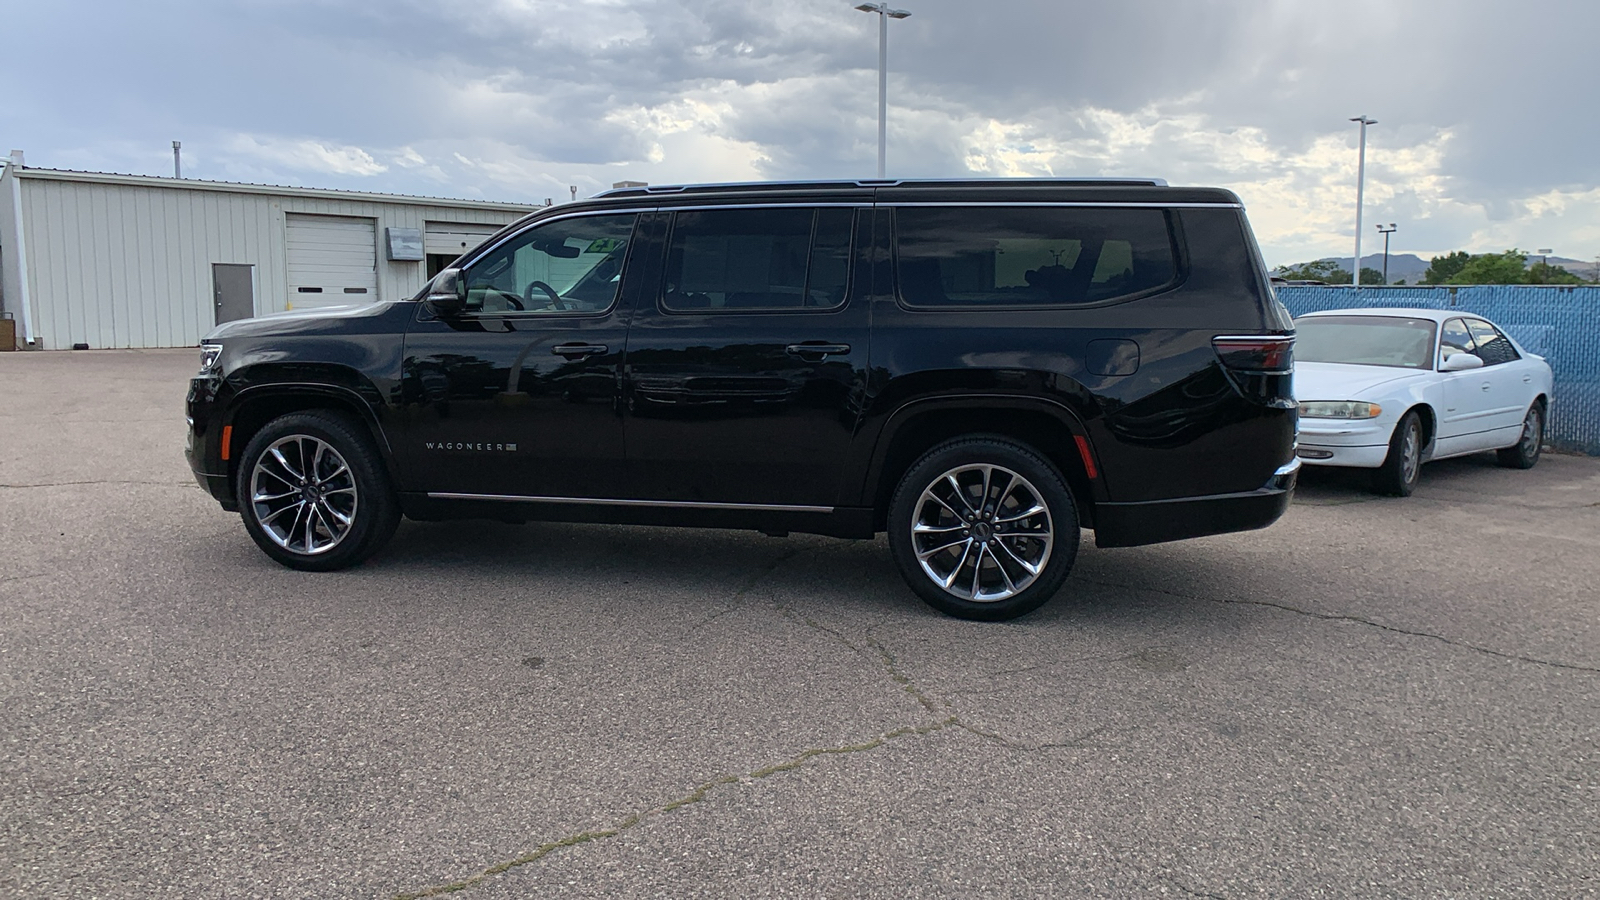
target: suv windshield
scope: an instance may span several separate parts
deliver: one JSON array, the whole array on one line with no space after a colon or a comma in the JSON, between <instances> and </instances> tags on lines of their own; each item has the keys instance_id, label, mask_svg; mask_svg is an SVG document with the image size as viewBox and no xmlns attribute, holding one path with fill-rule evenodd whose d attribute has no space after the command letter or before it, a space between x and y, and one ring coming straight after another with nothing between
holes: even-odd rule
<instances>
[{"instance_id":1,"label":"suv windshield","mask_svg":"<svg viewBox=\"0 0 1600 900\"><path fill-rule=\"evenodd\" d=\"M1297 335L1294 352L1297 361L1432 369L1435 323L1426 319L1383 316L1315 316L1296 320Z\"/></svg>"}]
</instances>

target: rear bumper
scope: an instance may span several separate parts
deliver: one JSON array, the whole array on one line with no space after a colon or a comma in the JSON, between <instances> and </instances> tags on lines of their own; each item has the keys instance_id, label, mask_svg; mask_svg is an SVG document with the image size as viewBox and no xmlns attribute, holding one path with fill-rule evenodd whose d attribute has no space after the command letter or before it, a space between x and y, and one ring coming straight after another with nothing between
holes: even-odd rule
<instances>
[{"instance_id":1,"label":"rear bumper","mask_svg":"<svg viewBox=\"0 0 1600 900\"><path fill-rule=\"evenodd\" d=\"M1173 541L1202 536L1264 528L1280 518L1290 503L1302 460L1296 458L1278 469L1263 487L1250 492L1132 503L1103 502L1096 505L1095 520L1096 545L1100 547L1128 547Z\"/></svg>"}]
</instances>

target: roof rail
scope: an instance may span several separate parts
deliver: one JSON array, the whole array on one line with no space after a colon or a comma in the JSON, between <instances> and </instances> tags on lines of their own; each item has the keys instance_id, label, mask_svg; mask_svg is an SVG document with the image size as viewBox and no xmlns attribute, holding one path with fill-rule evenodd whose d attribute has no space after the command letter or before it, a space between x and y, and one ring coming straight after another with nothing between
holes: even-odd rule
<instances>
[{"instance_id":1,"label":"roof rail","mask_svg":"<svg viewBox=\"0 0 1600 900\"><path fill-rule=\"evenodd\" d=\"M1128 177L1076 177L1072 178L1038 177L1031 178L879 179L773 181L687 184L616 188L594 194L595 198L677 193L764 190L812 190L833 188L922 186L959 187L963 186L986 187L1013 184L1030 184L1102 186L1144 186L1167 187L1168 181L1158 178Z\"/></svg>"}]
</instances>

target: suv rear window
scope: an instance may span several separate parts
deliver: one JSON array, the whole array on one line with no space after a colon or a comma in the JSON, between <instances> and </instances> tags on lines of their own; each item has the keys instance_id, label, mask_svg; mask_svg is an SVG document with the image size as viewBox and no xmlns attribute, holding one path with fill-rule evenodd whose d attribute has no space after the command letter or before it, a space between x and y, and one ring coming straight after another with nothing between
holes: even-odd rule
<instances>
[{"instance_id":1,"label":"suv rear window","mask_svg":"<svg viewBox=\"0 0 1600 900\"><path fill-rule=\"evenodd\" d=\"M1125 298L1171 286L1177 279L1176 253L1166 212L1157 209L904 207L895 211L897 268L901 298L911 307L1072 306Z\"/></svg>"}]
</instances>

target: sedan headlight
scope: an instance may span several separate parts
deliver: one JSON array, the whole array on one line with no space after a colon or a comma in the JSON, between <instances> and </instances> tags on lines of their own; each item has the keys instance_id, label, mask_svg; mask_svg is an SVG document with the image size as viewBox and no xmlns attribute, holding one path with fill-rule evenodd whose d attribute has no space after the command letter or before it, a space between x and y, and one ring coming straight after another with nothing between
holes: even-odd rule
<instances>
[{"instance_id":1,"label":"sedan headlight","mask_svg":"<svg viewBox=\"0 0 1600 900\"><path fill-rule=\"evenodd\" d=\"M1299 405L1300 416L1306 418L1361 419L1375 418L1382 412L1380 404L1360 401L1301 401Z\"/></svg>"},{"instance_id":2,"label":"sedan headlight","mask_svg":"<svg viewBox=\"0 0 1600 900\"><path fill-rule=\"evenodd\" d=\"M202 343L200 347L201 351L201 358L200 375L211 374L216 369L223 347L219 344Z\"/></svg>"}]
</instances>

